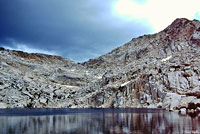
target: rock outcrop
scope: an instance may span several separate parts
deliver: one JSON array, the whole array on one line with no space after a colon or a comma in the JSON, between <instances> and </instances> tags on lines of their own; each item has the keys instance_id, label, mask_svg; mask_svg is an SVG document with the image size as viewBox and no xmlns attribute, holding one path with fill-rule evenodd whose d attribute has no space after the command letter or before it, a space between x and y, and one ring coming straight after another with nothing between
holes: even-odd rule
<instances>
[{"instance_id":1,"label":"rock outcrop","mask_svg":"<svg viewBox=\"0 0 200 134\"><path fill-rule=\"evenodd\" d=\"M58 56L53 56L41 54L31 54L18 51L13 51L0 48L0 108L7 108L23 107L30 108L53 107L58 108L62 107L69 108L84 108L93 107L95 108L120 107L124 108L129 107L161 108L172 110L182 109L181 112L190 111L190 105L194 104L197 111L200 107L200 22L196 20L191 21L183 18L176 20L164 30L156 34L150 35L145 35L131 40L131 41L107 54L83 63L76 63Z\"/></svg>"}]
</instances>

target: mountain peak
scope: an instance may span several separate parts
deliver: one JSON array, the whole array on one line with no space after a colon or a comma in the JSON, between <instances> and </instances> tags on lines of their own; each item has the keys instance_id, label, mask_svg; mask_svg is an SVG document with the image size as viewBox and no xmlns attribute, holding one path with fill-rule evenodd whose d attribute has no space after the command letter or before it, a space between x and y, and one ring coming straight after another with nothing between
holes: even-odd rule
<instances>
[{"instance_id":1,"label":"mountain peak","mask_svg":"<svg viewBox=\"0 0 200 134\"><path fill-rule=\"evenodd\" d=\"M192 21L185 18L180 18L176 19L176 20L172 22L172 24L167 27L167 28L163 30L165 33L167 37L169 37L170 40L181 41L179 40L190 41L193 37L193 35L197 33L199 30L200 32L200 22L197 20L192 20ZM198 43L195 45L199 45Z\"/></svg>"},{"instance_id":2,"label":"mountain peak","mask_svg":"<svg viewBox=\"0 0 200 134\"><path fill-rule=\"evenodd\" d=\"M183 107L189 110L192 103L193 109L200 106L200 76L200 46L200 22L196 20L191 21L184 18L174 20L174 22L161 32L151 35L145 35L134 39L122 46L115 49L109 53L81 64L76 64L66 61L62 58L58 57L40 54L30 54L18 51L10 51L0 47L0 85L1 91L0 98L1 100L0 107L7 108L24 107L31 108L54 107L58 108L62 107L71 108L83 108L94 107L98 108L123 107L132 107L163 108L171 110L179 109Z\"/></svg>"},{"instance_id":3,"label":"mountain peak","mask_svg":"<svg viewBox=\"0 0 200 134\"><path fill-rule=\"evenodd\" d=\"M189 20L185 18L178 18L170 25L162 31L158 33L150 35L146 35L138 37L139 38L134 38L129 42L122 46L115 49L111 52L98 58L90 60L82 64L90 68L96 68L103 67L103 68L111 66L118 66L132 63L133 61L137 61L138 59L142 60L143 59L144 60L150 57L158 57L156 58L166 57L173 54L176 54L178 49L179 50L184 49L190 46L196 47L200 47L200 22L196 20Z\"/></svg>"}]
</instances>

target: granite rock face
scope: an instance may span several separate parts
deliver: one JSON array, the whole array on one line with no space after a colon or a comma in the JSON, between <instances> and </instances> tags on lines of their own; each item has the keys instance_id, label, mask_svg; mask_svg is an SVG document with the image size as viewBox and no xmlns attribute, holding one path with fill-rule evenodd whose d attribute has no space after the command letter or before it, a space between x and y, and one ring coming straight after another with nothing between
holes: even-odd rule
<instances>
[{"instance_id":1,"label":"granite rock face","mask_svg":"<svg viewBox=\"0 0 200 134\"><path fill-rule=\"evenodd\" d=\"M13 51L0 48L0 108L12 108L19 107L34 108L49 107L58 108L62 107L69 108L86 108L93 107L97 108L120 107L131 107L164 108L170 110L182 109L184 108L189 109L189 104L193 103L198 110L200 103L200 22L196 20L191 21L183 18L177 19L165 29L157 34L147 35L132 39L131 41L107 54L83 63L76 63L58 56L53 56L41 54L31 54L19 51Z\"/></svg>"}]
</instances>

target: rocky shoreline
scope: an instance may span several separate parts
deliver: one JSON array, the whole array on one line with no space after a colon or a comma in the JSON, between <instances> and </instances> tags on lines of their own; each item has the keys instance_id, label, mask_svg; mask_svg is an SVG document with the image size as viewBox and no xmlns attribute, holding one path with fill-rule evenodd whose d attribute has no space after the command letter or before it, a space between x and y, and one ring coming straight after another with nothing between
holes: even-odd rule
<instances>
[{"instance_id":1,"label":"rocky shoreline","mask_svg":"<svg viewBox=\"0 0 200 134\"><path fill-rule=\"evenodd\" d=\"M161 108L172 111L180 110L181 114L199 113L200 107L200 22L196 20L189 20L182 18L176 20L164 30L158 33L151 35L145 35L134 39L122 46L113 50L109 53L83 63L77 63L61 57L42 54L31 54L19 51L9 50L0 47L0 108Z\"/></svg>"}]
</instances>

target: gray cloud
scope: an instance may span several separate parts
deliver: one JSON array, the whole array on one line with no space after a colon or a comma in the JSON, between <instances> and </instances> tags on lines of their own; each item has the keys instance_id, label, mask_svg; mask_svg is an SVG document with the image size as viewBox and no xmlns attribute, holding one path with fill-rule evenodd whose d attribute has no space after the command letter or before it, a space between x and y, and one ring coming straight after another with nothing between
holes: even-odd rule
<instances>
[{"instance_id":1,"label":"gray cloud","mask_svg":"<svg viewBox=\"0 0 200 134\"><path fill-rule=\"evenodd\" d=\"M143 20L125 21L112 14L112 5L115 0L108 0L104 2L97 0L53 0L41 0L43 1L35 0L14 0L16 1L0 0L0 30L1 28L0 37L0 45L9 47L16 48L11 41L12 40L19 43L24 44L29 48L35 48L35 50L40 50L38 49L49 51L58 52L59 55L77 61L84 61L101 55L106 53L128 41L132 38L143 34L153 32L149 25Z\"/></svg>"}]
</instances>

